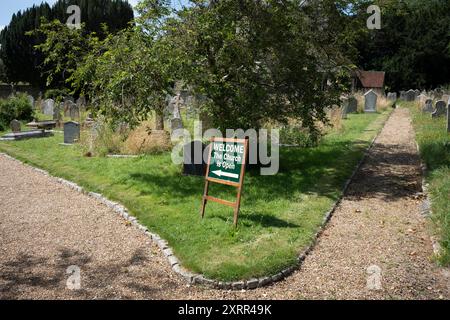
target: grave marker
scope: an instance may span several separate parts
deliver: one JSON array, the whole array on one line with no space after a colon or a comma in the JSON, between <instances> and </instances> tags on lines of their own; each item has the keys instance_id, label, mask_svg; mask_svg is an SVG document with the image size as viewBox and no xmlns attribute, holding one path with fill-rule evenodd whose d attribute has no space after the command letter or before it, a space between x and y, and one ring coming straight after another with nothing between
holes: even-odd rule
<instances>
[{"instance_id":1,"label":"grave marker","mask_svg":"<svg viewBox=\"0 0 450 320\"><path fill-rule=\"evenodd\" d=\"M12 120L10 123L10 127L12 132L15 133L21 132L21 123L17 120Z\"/></svg>"},{"instance_id":2,"label":"grave marker","mask_svg":"<svg viewBox=\"0 0 450 320\"><path fill-rule=\"evenodd\" d=\"M372 90L370 90L364 95L365 97L365 101L364 112L367 113L372 113L377 112L377 101L378 97L376 93Z\"/></svg>"},{"instance_id":3,"label":"grave marker","mask_svg":"<svg viewBox=\"0 0 450 320\"><path fill-rule=\"evenodd\" d=\"M437 118L443 116L447 113L447 103L441 100L436 102L436 107L435 105L436 110L432 113L432 118Z\"/></svg>"},{"instance_id":4,"label":"grave marker","mask_svg":"<svg viewBox=\"0 0 450 320\"><path fill-rule=\"evenodd\" d=\"M66 122L64 125L64 143L67 144L72 144L79 140L80 138L80 128L79 123L71 121L70 122Z\"/></svg>"}]
</instances>

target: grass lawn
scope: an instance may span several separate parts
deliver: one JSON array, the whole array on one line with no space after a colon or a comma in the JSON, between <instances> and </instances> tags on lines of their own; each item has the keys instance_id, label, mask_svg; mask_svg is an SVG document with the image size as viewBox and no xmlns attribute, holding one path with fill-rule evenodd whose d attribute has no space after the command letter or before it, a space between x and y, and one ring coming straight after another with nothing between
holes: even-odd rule
<instances>
[{"instance_id":1,"label":"grass lawn","mask_svg":"<svg viewBox=\"0 0 450 320\"><path fill-rule=\"evenodd\" d=\"M144 224L167 240L184 267L212 278L226 281L256 277L273 274L293 264L298 254L310 243L324 216L341 194L342 187L351 174L367 146L380 129L388 115L387 111L382 114L353 114L345 121L342 131L329 133L318 147L309 149L289 148L281 150L280 171L277 176L259 176L257 172L249 172L246 176L238 230L233 227L233 209L214 203L208 203L205 220L201 220L199 214L204 183L204 179L200 177L186 177L181 175L181 167L172 164L169 153L130 159L88 158L83 157L78 147L65 147L58 145L63 139L61 133L49 138L15 142L0 142L0 150L26 162L49 171L52 175L59 176L77 183L88 190L101 193L111 199L123 204ZM210 195L232 200L236 189L223 186L212 185Z\"/></svg>"},{"instance_id":2,"label":"grass lawn","mask_svg":"<svg viewBox=\"0 0 450 320\"><path fill-rule=\"evenodd\" d=\"M430 114L423 114L417 109L416 105L407 105L412 112L413 118L413 122L422 158L426 165L428 170L426 179L429 184L429 191L431 195L432 201L433 220L436 232L441 240L442 253L438 260L444 265L450 265L450 135L447 131L446 124L446 117L436 119L432 119Z\"/></svg>"}]
</instances>

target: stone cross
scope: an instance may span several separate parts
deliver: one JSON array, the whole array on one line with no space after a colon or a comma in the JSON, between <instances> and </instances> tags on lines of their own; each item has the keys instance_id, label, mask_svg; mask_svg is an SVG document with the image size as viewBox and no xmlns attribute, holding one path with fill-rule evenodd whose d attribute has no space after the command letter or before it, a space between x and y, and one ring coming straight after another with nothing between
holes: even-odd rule
<instances>
[{"instance_id":1,"label":"stone cross","mask_svg":"<svg viewBox=\"0 0 450 320\"><path fill-rule=\"evenodd\" d=\"M377 112L377 101L378 97L376 93L372 90L370 90L364 95L365 97L365 101L364 112L367 113L372 113Z\"/></svg>"},{"instance_id":2,"label":"stone cross","mask_svg":"<svg viewBox=\"0 0 450 320\"><path fill-rule=\"evenodd\" d=\"M66 122L64 125L64 143L67 144L72 144L79 140L80 138L80 127L79 123L71 121L70 122Z\"/></svg>"},{"instance_id":3,"label":"stone cross","mask_svg":"<svg viewBox=\"0 0 450 320\"><path fill-rule=\"evenodd\" d=\"M436 110L432 113L432 118L437 118L442 116L446 114L447 110L447 103L441 100L440 100L436 102L436 107L435 105Z\"/></svg>"},{"instance_id":4,"label":"stone cross","mask_svg":"<svg viewBox=\"0 0 450 320\"><path fill-rule=\"evenodd\" d=\"M183 123L181 119L182 118L174 118L172 119L171 120L171 128L172 132L179 129L183 129Z\"/></svg>"},{"instance_id":5,"label":"stone cross","mask_svg":"<svg viewBox=\"0 0 450 320\"><path fill-rule=\"evenodd\" d=\"M415 101L416 97L416 93L415 91L411 89L412 90L408 90L405 94L405 100L411 102L411 101Z\"/></svg>"}]
</instances>

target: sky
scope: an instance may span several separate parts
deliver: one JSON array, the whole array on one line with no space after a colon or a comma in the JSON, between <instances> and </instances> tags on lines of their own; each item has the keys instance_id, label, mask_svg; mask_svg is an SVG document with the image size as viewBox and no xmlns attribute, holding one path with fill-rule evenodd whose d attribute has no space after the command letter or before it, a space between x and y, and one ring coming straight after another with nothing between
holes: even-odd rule
<instances>
[{"instance_id":1,"label":"sky","mask_svg":"<svg viewBox=\"0 0 450 320\"><path fill-rule=\"evenodd\" d=\"M43 2L47 2L51 5L57 1L55 0L49 0L43 1L45 0L0 0L0 31L4 26L8 25L11 19L12 15L20 10L23 10L33 6L33 4L39 4ZM176 6L178 6L185 1L183 0L172 0L172 3ZM136 5L139 0L127 0L132 6Z\"/></svg>"}]
</instances>

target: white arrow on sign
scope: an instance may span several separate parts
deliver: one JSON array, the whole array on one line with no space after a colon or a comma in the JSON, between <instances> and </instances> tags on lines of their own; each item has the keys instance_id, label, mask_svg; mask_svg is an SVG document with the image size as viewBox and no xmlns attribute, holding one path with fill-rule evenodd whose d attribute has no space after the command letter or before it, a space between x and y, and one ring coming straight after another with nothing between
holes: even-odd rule
<instances>
[{"instance_id":1,"label":"white arrow on sign","mask_svg":"<svg viewBox=\"0 0 450 320\"><path fill-rule=\"evenodd\" d=\"M239 175L237 174L232 173L224 172L220 170L216 170L218 171L213 171L212 173L217 176L221 177L222 176L231 178L236 179L240 178L239 177Z\"/></svg>"}]
</instances>

